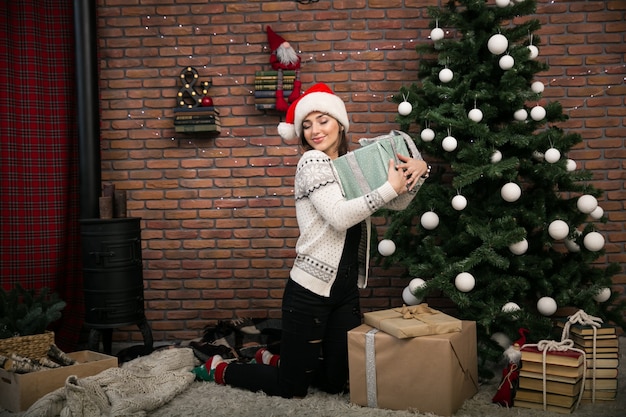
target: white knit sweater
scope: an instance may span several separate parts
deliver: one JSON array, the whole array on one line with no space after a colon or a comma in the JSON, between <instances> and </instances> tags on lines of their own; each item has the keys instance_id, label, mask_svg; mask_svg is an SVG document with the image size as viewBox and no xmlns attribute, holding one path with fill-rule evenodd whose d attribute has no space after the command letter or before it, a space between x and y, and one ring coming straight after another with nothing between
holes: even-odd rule
<instances>
[{"instance_id":1,"label":"white knit sweater","mask_svg":"<svg viewBox=\"0 0 626 417\"><path fill-rule=\"evenodd\" d=\"M349 200L344 198L339 179L331 160L325 153L317 150L311 150L304 153L298 164L295 179L295 198L296 215L300 231L300 236L296 245L296 257L290 276L295 282L317 294L328 297L335 279L343 250L347 231L351 227L365 220L367 233L362 234L360 249L359 288L365 288L367 281L369 260L371 228L370 216L381 208L400 210L406 208L415 194L410 192L399 196L388 181L376 190L361 197Z\"/></svg>"}]
</instances>

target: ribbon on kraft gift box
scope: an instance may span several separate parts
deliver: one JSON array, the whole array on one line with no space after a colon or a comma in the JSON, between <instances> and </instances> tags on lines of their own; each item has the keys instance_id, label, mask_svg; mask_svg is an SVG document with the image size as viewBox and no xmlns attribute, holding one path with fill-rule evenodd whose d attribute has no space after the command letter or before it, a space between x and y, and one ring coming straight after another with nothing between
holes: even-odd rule
<instances>
[{"instance_id":1,"label":"ribbon on kraft gift box","mask_svg":"<svg viewBox=\"0 0 626 417\"><path fill-rule=\"evenodd\" d=\"M425 302L418 305L391 309L364 313L364 322L398 338L406 338L431 335L436 334L442 334L461 331L462 325L461 320L454 318L439 311L431 308Z\"/></svg>"},{"instance_id":2,"label":"ribbon on kraft gift box","mask_svg":"<svg viewBox=\"0 0 626 417\"><path fill-rule=\"evenodd\" d=\"M412 138L404 132L392 131L388 134L372 138L363 138L359 140L361 147L333 160L333 164L338 175L347 200L362 196L379 187L386 182L389 162L392 158L397 164L401 162L397 156L399 154L422 160L422 156L416 148ZM421 178L411 192L417 192L425 180Z\"/></svg>"}]
</instances>

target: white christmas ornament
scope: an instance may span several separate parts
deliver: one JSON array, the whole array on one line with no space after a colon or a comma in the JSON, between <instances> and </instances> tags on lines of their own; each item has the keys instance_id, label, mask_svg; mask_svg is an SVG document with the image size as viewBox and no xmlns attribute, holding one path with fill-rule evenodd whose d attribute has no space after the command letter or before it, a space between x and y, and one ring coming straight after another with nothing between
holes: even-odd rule
<instances>
[{"instance_id":1,"label":"white christmas ornament","mask_svg":"<svg viewBox=\"0 0 626 417\"><path fill-rule=\"evenodd\" d=\"M545 152L544 157L546 161L547 162L551 163L555 163L559 161L561 156L561 155L560 151L555 148L550 148Z\"/></svg>"},{"instance_id":2,"label":"white christmas ornament","mask_svg":"<svg viewBox=\"0 0 626 417\"><path fill-rule=\"evenodd\" d=\"M580 247L576 242L574 239L567 238L564 242L565 246L568 250L569 251L573 253L577 253L580 252ZM576 230L575 233L579 236L581 235L581 231Z\"/></svg>"},{"instance_id":3,"label":"white christmas ornament","mask_svg":"<svg viewBox=\"0 0 626 417\"><path fill-rule=\"evenodd\" d=\"M577 166L575 161L571 159L567 159L566 164L566 169L568 172L572 172L576 170Z\"/></svg>"},{"instance_id":4,"label":"white christmas ornament","mask_svg":"<svg viewBox=\"0 0 626 417\"><path fill-rule=\"evenodd\" d=\"M600 250L604 247L605 241L604 237L600 233L596 232L590 232L584 237L583 242L585 248L592 252L596 252Z\"/></svg>"},{"instance_id":5,"label":"white christmas ornament","mask_svg":"<svg viewBox=\"0 0 626 417\"><path fill-rule=\"evenodd\" d=\"M439 78L441 82L446 83L450 82L453 78L453 73L450 69L446 68L443 68L439 73Z\"/></svg>"},{"instance_id":6,"label":"white christmas ornament","mask_svg":"<svg viewBox=\"0 0 626 417\"><path fill-rule=\"evenodd\" d=\"M500 34L496 34L491 36L489 40L487 45L490 52L495 55L499 55L503 53L507 50L508 46L508 40L504 35Z\"/></svg>"},{"instance_id":7,"label":"white christmas ornament","mask_svg":"<svg viewBox=\"0 0 626 417\"><path fill-rule=\"evenodd\" d=\"M467 200L464 196L460 195L457 195L452 199L451 204L452 206L455 210L460 211L464 209L467 205Z\"/></svg>"},{"instance_id":8,"label":"white christmas ornament","mask_svg":"<svg viewBox=\"0 0 626 417\"><path fill-rule=\"evenodd\" d=\"M502 159L502 153L498 150L497 150L493 152L490 158L491 163L497 163L501 161Z\"/></svg>"},{"instance_id":9,"label":"white christmas ornament","mask_svg":"<svg viewBox=\"0 0 626 417\"><path fill-rule=\"evenodd\" d=\"M542 315L547 316L552 316L557 310L557 304L555 300L551 297L543 297L538 300L537 305L537 309Z\"/></svg>"},{"instance_id":10,"label":"white christmas ornament","mask_svg":"<svg viewBox=\"0 0 626 417\"><path fill-rule=\"evenodd\" d=\"M396 250L396 246L394 242L392 240L388 239L384 239L380 241L378 245L378 249L379 253L383 256L388 256L392 255L395 251Z\"/></svg>"},{"instance_id":11,"label":"white christmas ornament","mask_svg":"<svg viewBox=\"0 0 626 417\"><path fill-rule=\"evenodd\" d=\"M501 8L508 7L510 4L510 0L496 0L496 6Z\"/></svg>"},{"instance_id":12,"label":"white christmas ornament","mask_svg":"<svg viewBox=\"0 0 626 417\"><path fill-rule=\"evenodd\" d=\"M579 197L577 201L577 207L579 211L586 214L590 214L592 212L597 208L598 204L597 199L591 195L586 194Z\"/></svg>"},{"instance_id":13,"label":"white christmas ornament","mask_svg":"<svg viewBox=\"0 0 626 417\"><path fill-rule=\"evenodd\" d=\"M403 302L407 305L417 305L421 303L421 300L411 293L409 288L408 286L403 289L402 296Z\"/></svg>"},{"instance_id":14,"label":"white christmas ornament","mask_svg":"<svg viewBox=\"0 0 626 417\"><path fill-rule=\"evenodd\" d=\"M412 111L412 105L408 101L404 101L398 105L398 113L403 116L405 116L409 115Z\"/></svg>"},{"instance_id":15,"label":"white christmas ornament","mask_svg":"<svg viewBox=\"0 0 626 417\"><path fill-rule=\"evenodd\" d=\"M528 112L524 109L520 109L514 112L514 119L518 121L524 121L526 120L528 116Z\"/></svg>"},{"instance_id":16,"label":"white christmas ornament","mask_svg":"<svg viewBox=\"0 0 626 417\"><path fill-rule=\"evenodd\" d=\"M479 122L482 120L483 116L483 114L481 110L477 108L473 108L475 109L470 110L468 114L468 116L471 120L475 122Z\"/></svg>"},{"instance_id":17,"label":"white christmas ornament","mask_svg":"<svg viewBox=\"0 0 626 417\"><path fill-rule=\"evenodd\" d=\"M420 220L421 224L424 228L428 230L432 230L436 228L437 227L439 223L439 219L438 215L434 212L433 211L429 211L427 212L426 212L422 215Z\"/></svg>"},{"instance_id":18,"label":"white christmas ornament","mask_svg":"<svg viewBox=\"0 0 626 417\"><path fill-rule=\"evenodd\" d=\"M523 255L528 249L528 242L526 239L522 239L524 240L509 245L509 249L513 254L518 255Z\"/></svg>"},{"instance_id":19,"label":"white christmas ornament","mask_svg":"<svg viewBox=\"0 0 626 417\"><path fill-rule=\"evenodd\" d=\"M530 45L527 47L529 51L529 55L530 59L534 59L538 57L539 53L539 52L538 48L534 45Z\"/></svg>"},{"instance_id":20,"label":"white christmas ornament","mask_svg":"<svg viewBox=\"0 0 626 417\"><path fill-rule=\"evenodd\" d=\"M508 302L502 307L502 311L506 313L512 313L520 310L520 306L513 302Z\"/></svg>"},{"instance_id":21,"label":"white christmas ornament","mask_svg":"<svg viewBox=\"0 0 626 417\"><path fill-rule=\"evenodd\" d=\"M539 81L536 81L531 84L531 90L535 93L539 94L543 92L545 88L544 84L543 83Z\"/></svg>"},{"instance_id":22,"label":"white christmas ornament","mask_svg":"<svg viewBox=\"0 0 626 417\"><path fill-rule=\"evenodd\" d=\"M461 272L456 276L455 281L455 285L458 290L462 292L469 292L474 288L475 284L475 278L469 273L465 272Z\"/></svg>"},{"instance_id":23,"label":"white christmas ornament","mask_svg":"<svg viewBox=\"0 0 626 417\"><path fill-rule=\"evenodd\" d=\"M431 142L435 137L435 133L432 129L428 128L426 128L422 130L420 134L421 139L425 142Z\"/></svg>"},{"instance_id":24,"label":"white christmas ornament","mask_svg":"<svg viewBox=\"0 0 626 417\"><path fill-rule=\"evenodd\" d=\"M457 147L457 140L452 136L448 136L443 139L442 144L443 149L449 152L454 151Z\"/></svg>"},{"instance_id":25,"label":"white christmas ornament","mask_svg":"<svg viewBox=\"0 0 626 417\"><path fill-rule=\"evenodd\" d=\"M548 232L551 237L556 240L560 240L566 238L569 234L569 226L565 221L561 220L555 220L550 223L548 228Z\"/></svg>"},{"instance_id":26,"label":"white christmas ornament","mask_svg":"<svg viewBox=\"0 0 626 417\"><path fill-rule=\"evenodd\" d=\"M591 217L597 220L601 219L603 217L604 213L603 209L599 206L597 206L590 214Z\"/></svg>"},{"instance_id":27,"label":"white christmas ornament","mask_svg":"<svg viewBox=\"0 0 626 417\"><path fill-rule=\"evenodd\" d=\"M437 27L431 30L430 36L433 41L438 41L444 38L444 32L441 28Z\"/></svg>"},{"instance_id":28,"label":"white christmas ornament","mask_svg":"<svg viewBox=\"0 0 626 417\"><path fill-rule=\"evenodd\" d=\"M502 70L508 70L514 67L515 62L513 57L507 54L507 55L502 56L499 61L499 65Z\"/></svg>"},{"instance_id":29,"label":"white christmas ornament","mask_svg":"<svg viewBox=\"0 0 626 417\"><path fill-rule=\"evenodd\" d=\"M423 279L419 278L414 278L409 282L408 286L409 290L414 295L417 290L425 285L425 281Z\"/></svg>"},{"instance_id":30,"label":"white christmas ornament","mask_svg":"<svg viewBox=\"0 0 626 417\"><path fill-rule=\"evenodd\" d=\"M611 289L606 287L596 294L593 297L596 302L601 302L599 303L605 302L610 298L611 294Z\"/></svg>"},{"instance_id":31,"label":"white christmas ornament","mask_svg":"<svg viewBox=\"0 0 626 417\"><path fill-rule=\"evenodd\" d=\"M510 182L506 184L501 188L501 196L505 201L510 202L515 202L520 198L521 194L521 188L515 182Z\"/></svg>"},{"instance_id":32,"label":"white christmas ornament","mask_svg":"<svg viewBox=\"0 0 626 417\"><path fill-rule=\"evenodd\" d=\"M533 120L538 121L539 121L544 119L546 115L546 111L542 106L538 105L531 109L530 115Z\"/></svg>"}]
</instances>

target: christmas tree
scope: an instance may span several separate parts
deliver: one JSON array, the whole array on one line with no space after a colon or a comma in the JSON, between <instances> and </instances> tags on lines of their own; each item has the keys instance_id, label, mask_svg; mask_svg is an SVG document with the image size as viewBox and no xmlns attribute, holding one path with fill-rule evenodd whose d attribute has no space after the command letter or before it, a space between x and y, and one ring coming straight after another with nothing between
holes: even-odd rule
<instances>
[{"instance_id":1,"label":"christmas tree","mask_svg":"<svg viewBox=\"0 0 626 417\"><path fill-rule=\"evenodd\" d=\"M534 77L549 67L537 56L542 44L535 33L540 27L540 22L532 17L536 10L536 0L524 0L487 2L483 0L451 0L442 8L430 7L431 39L417 47L420 63L417 83L404 87L394 98L398 105L398 121L405 132L413 130L417 146L435 168L408 210L393 214L386 236L396 243L397 250L387 261L405 265L410 275L408 302L427 299L429 295L444 296L453 302L460 318L477 321L479 349L479 367L484 372L487 361L498 361L502 356L503 348L493 335L504 334L511 340L517 339L519 328L529 329L528 342L554 338L552 317L559 307L571 307L621 324L623 307L614 302L618 294L610 292L611 278L620 268L616 265L603 266L594 262L603 254L604 238L596 229L597 223L607 221L596 201L602 192L589 183L590 173L577 168L576 162L568 158L568 151L583 140L580 135L563 131L558 124L567 119L559 102L542 99L544 85Z\"/></svg>"}]
</instances>

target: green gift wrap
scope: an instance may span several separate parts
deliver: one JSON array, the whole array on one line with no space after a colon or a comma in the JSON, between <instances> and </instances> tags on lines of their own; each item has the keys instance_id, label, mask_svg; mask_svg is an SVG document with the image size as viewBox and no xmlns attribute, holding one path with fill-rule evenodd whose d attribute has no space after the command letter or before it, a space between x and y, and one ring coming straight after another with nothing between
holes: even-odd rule
<instances>
[{"instance_id":1,"label":"green gift wrap","mask_svg":"<svg viewBox=\"0 0 626 417\"><path fill-rule=\"evenodd\" d=\"M359 140L361 147L332 161L337 172L345 195L348 200L362 196L383 185L387 180L388 173L389 159L393 159L400 164L397 153L421 160L423 159L410 136L403 132L392 130L389 134L369 139L365 138ZM421 177L412 192L416 192L425 180Z\"/></svg>"}]
</instances>

